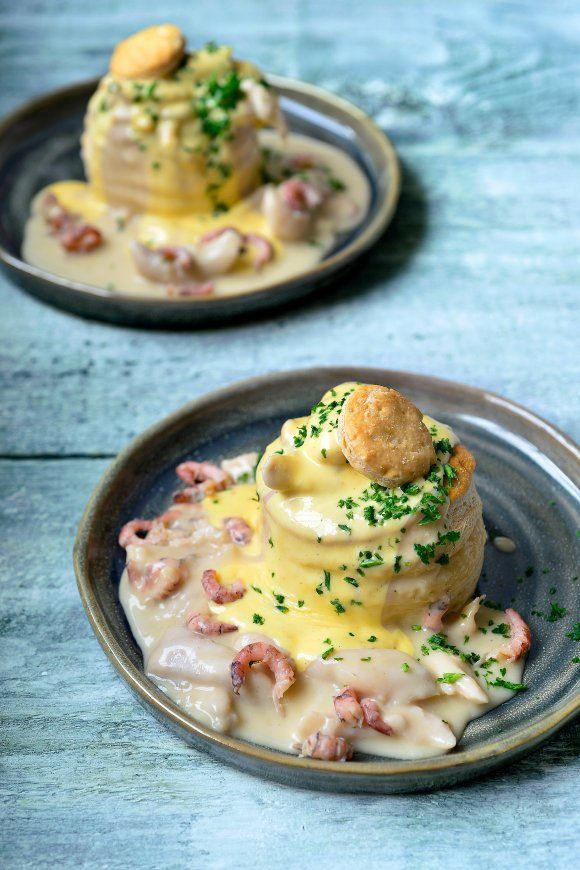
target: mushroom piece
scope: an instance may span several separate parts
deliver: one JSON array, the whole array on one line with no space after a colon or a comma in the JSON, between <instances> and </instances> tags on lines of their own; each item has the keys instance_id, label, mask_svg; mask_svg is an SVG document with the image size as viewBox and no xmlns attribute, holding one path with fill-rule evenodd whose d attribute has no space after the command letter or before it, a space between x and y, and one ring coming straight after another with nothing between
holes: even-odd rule
<instances>
[{"instance_id":1,"label":"mushroom piece","mask_svg":"<svg viewBox=\"0 0 580 870\"><path fill-rule=\"evenodd\" d=\"M339 418L338 437L341 448L349 463L360 473L386 487L393 488L426 475L436 458L431 436L423 421L421 412L411 401L394 389L377 385L360 385L345 401Z\"/></svg>"}]
</instances>

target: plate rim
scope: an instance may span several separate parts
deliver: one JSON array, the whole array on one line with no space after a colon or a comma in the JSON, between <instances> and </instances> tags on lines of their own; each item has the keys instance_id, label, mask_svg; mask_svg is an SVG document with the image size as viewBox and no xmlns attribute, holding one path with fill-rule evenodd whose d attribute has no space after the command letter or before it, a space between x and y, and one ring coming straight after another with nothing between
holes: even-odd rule
<instances>
[{"instance_id":1,"label":"plate rim","mask_svg":"<svg viewBox=\"0 0 580 870\"><path fill-rule=\"evenodd\" d=\"M139 316L163 307L169 311L199 313L201 317L208 312L219 314L236 300L247 302L266 300L271 294L304 282L317 284L327 279L365 253L383 234L392 220L400 197L402 178L401 164L392 140L367 113L350 101L320 86L291 77L267 74L268 79L276 89L287 89L299 95L311 96L347 115L361 125L378 147L388 168L390 183L386 198L379 202L376 214L366 228L342 249L317 263L311 268L262 288L208 300L183 298L167 299L117 292L113 294L103 288L62 277L28 263L21 258L12 254L0 243L0 263L19 276L43 282L55 291L62 290L77 293L79 298L108 306L122 305L136 308ZM0 119L0 140L9 133L15 124L48 104L80 95L86 90L96 88L101 77L94 76L49 91L26 101Z\"/></svg>"},{"instance_id":2,"label":"plate rim","mask_svg":"<svg viewBox=\"0 0 580 870\"><path fill-rule=\"evenodd\" d=\"M109 627L92 587L88 566L88 548L92 525L99 515L99 503L105 499L117 475L146 444L183 419L215 403L233 398L252 388L275 384L288 378L308 380L314 376L342 379L356 371L368 382L379 376L385 380L408 380L425 387L467 392L472 398L499 404L504 411L537 427L580 466L580 447L570 436L549 421L522 405L492 391L420 373L353 365L290 369L249 377L208 392L187 403L151 425L131 440L107 467L94 487L80 520L73 548L73 561L78 590L91 626L108 658L139 699L165 724L187 734L198 749L213 752L229 762L242 757L247 771L267 778L267 773L251 765L262 764L274 771L273 778L280 779L284 771L305 776L306 782L292 781L293 785L326 790L329 782L342 791L379 791L378 782L389 790L401 792L441 786L456 780L453 774L459 771L477 776L515 759L544 741L580 713L580 696L566 697L548 711L521 725L511 737L497 736L489 745L465 750L460 758L452 753L423 759L358 761L350 765L299 757L216 732L191 718L148 679L143 671L135 667ZM429 784L403 781L429 774L432 778ZM308 774L321 777L319 782L307 781Z\"/></svg>"}]
</instances>

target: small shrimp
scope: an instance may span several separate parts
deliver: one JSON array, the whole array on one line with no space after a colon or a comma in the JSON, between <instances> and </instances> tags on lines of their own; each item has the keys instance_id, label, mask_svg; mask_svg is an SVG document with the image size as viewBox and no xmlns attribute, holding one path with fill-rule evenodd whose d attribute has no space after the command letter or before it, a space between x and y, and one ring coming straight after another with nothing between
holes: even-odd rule
<instances>
[{"instance_id":1,"label":"small shrimp","mask_svg":"<svg viewBox=\"0 0 580 870\"><path fill-rule=\"evenodd\" d=\"M173 493L173 501L178 504L185 503L193 503L202 500L205 494L200 487L186 487Z\"/></svg>"},{"instance_id":2,"label":"small shrimp","mask_svg":"<svg viewBox=\"0 0 580 870\"><path fill-rule=\"evenodd\" d=\"M58 235L59 240L63 248L67 251L73 253L87 253L94 250L102 245L104 241L102 233L95 227L89 224L82 223L76 223L71 221L63 226Z\"/></svg>"},{"instance_id":3,"label":"small shrimp","mask_svg":"<svg viewBox=\"0 0 580 870\"><path fill-rule=\"evenodd\" d=\"M77 217L63 208L58 199L54 193L48 193L43 199L41 203L41 213L44 220L54 232L58 232L69 222Z\"/></svg>"},{"instance_id":4,"label":"small shrimp","mask_svg":"<svg viewBox=\"0 0 580 870\"><path fill-rule=\"evenodd\" d=\"M131 585L138 586L140 585L142 578L142 572L140 568L136 562L129 560L126 564L126 568L129 582Z\"/></svg>"},{"instance_id":5,"label":"small shrimp","mask_svg":"<svg viewBox=\"0 0 580 870\"><path fill-rule=\"evenodd\" d=\"M247 246L254 249L254 268L258 271L265 265L273 259L274 255L274 248L270 241L263 236L255 233L249 233L244 236L244 241Z\"/></svg>"},{"instance_id":6,"label":"small shrimp","mask_svg":"<svg viewBox=\"0 0 580 870\"><path fill-rule=\"evenodd\" d=\"M231 603L243 597L246 591L241 581L237 580L228 586L224 586L219 582L216 571L212 569L204 570L201 580L202 587L208 599L217 604L221 605Z\"/></svg>"},{"instance_id":7,"label":"small shrimp","mask_svg":"<svg viewBox=\"0 0 580 870\"><path fill-rule=\"evenodd\" d=\"M251 540L253 532L251 528L245 520L239 517L229 517L224 519L224 525L233 543L239 546L246 546Z\"/></svg>"},{"instance_id":8,"label":"small shrimp","mask_svg":"<svg viewBox=\"0 0 580 870\"><path fill-rule=\"evenodd\" d=\"M318 208L324 201L324 196L320 189L315 185L309 182L299 178L293 177L282 183L278 189L280 195L285 202L293 211L304 212L311 212Z\"/></svg>"},{"instance_id":9,"label":"small shrimp","mask_svg":"<svg viewBox=\"0 0 580 870\"><path fill-rule=\"evenodd\" d=\"M229 474L218 466L213 463L205 461L199 462L191 460L179 464L176 469L177 476L186 483L192 486L200 483L211 482L215 483L216 487L214 491L221 490L232 484L233 480Z\"/></svg>"},{"instance_id":10,"label":"small shrimp","mask_svg":"<svg viewBox=\"0 0 580 870\"><path fill-rule=\"evenodd\" d=\"M360 704L364 714L365 724L369 727L385 735L390 736L395 733L394 729L382 719L378 703L374 699L368 698L362 698Z\"/></svg>"},{"instance_id":11,"label":"small shrimp","mask_svg":"<svg viewBox=\"0 0 580 870\"><path fill-rule=\"evenodd\" d=\"M207 462L186 461L177 466L175 474L189 486L174 495L174 501L180 502L187 501L198 501L207 495L211 495L228 487L233 483L231 476L213 463Z\"/></svg>"},{"instance_id":12,"label":"small shrimp","mask_svg":"<svg viewBox=\"0 0 580 870\"><path fill-rule=\"evenodd\" d=\"M264 189L261 204L262 212L273 235L284 241L299 241L308 238L312 229L312 213L308 210L293 210L281 193L281 187L270 185Z\"/></svg>"},{"instance_id":13,"label":"small shrimp","mask_svg":"<svg viewBox=\"0 0 580 870\"><path fill-rule=\"evenodd\" d=\"M60 203L55 194L49 193L44 198L41 204L41 214L65 250L76 253L87 253L101 246L104 241L102 233L93 225L81 223L79 215L65 209Z\"/></svg>"},{"instance_id":14,"label":"small shrimp","mask_svg":"<svg viewBox=\"0 0 580 870\"><path fill-rule=\"evenodd\" d=\"M148 533L153 525L153 521L135 519L125 524L119 533L118 542L121 547L125 549L131 545L138 545L143 543L146 536L141 537L138 533L143 532Z\"/></svg>"},{"instance_id":15,"label":"small shrimp","mask_svg":"<svg viewBox=\"0 0 580 870\"><path fill-rule=\"evenodd\" d=\"M357 694L352 687L346 686L342 692L333 698L334 707L339 720L351 727L356 728L361 728L364 723L364 711L359 702Z\"/></svg>"},{"instance_id":16,"label":"small shrimp","mask_svg":"<svg viewBox=\"0 0 580 870\"><path fill-rule=\"evenodd\" d=\"M231 667L231 677L234 694L238 694L252 665L259 663L264 665L272 671L275 681L273 692L273 699L277 712L283 714L281 700L286 691L295 683L295 675L294 670L288 658L273 645L263 642L255 642L247 645L242 648L232 662Z\"/></svg>"},{"instance_id":17,"label":"small shrimp","mask_svg":"<svg viewBox=\"0 0 580 870\"><path fill-rule=\"evenodd\" d=\"M442 629L444 616L447 612L449 608L450 599L448 594L444 594L439 600L429 605L426 613L423 619L423 627L434 632L438 632Z\"/></svg>"},{"instance_id":18,"label":"small shrimp","mask_svg":"<svg viewBox=\"0 0 580 870\"><path fill-rule=\"evenodd\" d=\"M183 565L181 560L165 557L147 565L143 577L143 588L147 590L149 597L155 600L160 601L172 594L180 586L183 579Z\"/></svg>"},{"instance_id":19,"label":"small shrimp","mask_svg":"<svg viewBox=\"0 0 580 870\"><path fill-rule=\"evenodd\" d=\"M500 647L499 654L511 662L516 661L527 653L531 645L531 633L529 628L519 613L509 607L505 612L505 615L511 632L510 637L507 642Z\"/></svg>"},{"instance_id":20,"label":"small shrimp","mask_svg":"<svg viewBox=\"0 0 580 870\"><path fill-rule=\"evenodd\" d=\"M328 735L318 731L310 735L304 742L301 749L301 756L327 761L343 762L351 759L353 754L352 748L345 738L333 735Z\"/></svg>"},{"instance_id":21,"label":"small shrimp","mask_svg":"<svg viewBox=\"0 0 580 870\"><path fill-rule=\"evenodd\" d=\"M194 260L191 252L187 247L169 246L152 248L134 240L128 243L137 271L147 279L157 283L163 283L171 285L187 283L194 275Z\"/></svg>"},{"instance_id":22,"label":"small shrimp","mask_svg":"<svg viewBox=\"0 0 580 870\"><path fill-rule=\"evenodd\" d=\"M235 227L222 227L208 232L202 236L196 251L196 261L203 274L209 277L228 273L243 252L244 237Z\"/></svg>"},{"instance_id":23,"label":"small shrimp","mask_svg":"<svg viewBox=\"0 0 580 870\"><path fill-rule=\"evenodd\" d=\"M202 635L216 635L238 631L238 627L232 624L212 619L209 615L196 612L192 612L186 618L186 625L192 632Z\"/></svg>"}]
</instances>

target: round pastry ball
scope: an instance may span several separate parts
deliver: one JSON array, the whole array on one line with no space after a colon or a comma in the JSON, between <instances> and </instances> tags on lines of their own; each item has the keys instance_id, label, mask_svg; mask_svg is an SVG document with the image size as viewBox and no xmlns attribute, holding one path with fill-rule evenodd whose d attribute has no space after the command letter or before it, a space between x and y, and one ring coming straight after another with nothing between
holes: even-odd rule
<instances>
[{"instance_id":1,"label":"round pastry ball","mask_svg":"<svg viewBox=\"0 0 580 870\"><path fill-rule=\"evenodd\" d=\"M121 42L117 45L111 58L110 67L112 74L119 78L134 79L145 78L145 79L162 77L170 72L178 66L184 56L186 40L183 34L177 26L170 24L163 24L150 27L137 32Z\"/></svg>"},{"instance_id":2,"label":"round pastry ball","mask_svg":"<svg viewBox=\"0 0 580 870\"><path fill-rule=\"evenodd\" d=\"M349 463L360 473L382 485L391 488L410 482L428 473L436 458L431 436L422 419L422 413L411 401L394 389L376 385L361 385L345 401L339 419L338 436L340 445Z\"/></svg>"}]
</instances>

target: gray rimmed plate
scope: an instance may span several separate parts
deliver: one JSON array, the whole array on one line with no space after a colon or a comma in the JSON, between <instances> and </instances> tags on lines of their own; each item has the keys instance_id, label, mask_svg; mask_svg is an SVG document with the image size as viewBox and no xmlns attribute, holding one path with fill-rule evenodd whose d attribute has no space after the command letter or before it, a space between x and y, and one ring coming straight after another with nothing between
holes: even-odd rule
<instances>
[{"instance_id":1,"label":"gray rimmed plate","mask_svg":"<svg viewBox=\"0 0 580 870\"><path fill-rule=\"evenodd\" d=\"M122 452L106 472L92 496L80 524L74 550L75 571L83 603L98 638L109 658L140 700L158 718L192 745L251 773L297 786L333 791L386 793L431 789L473 778L523 755L553 734L579 710L580 668L571 661L578 653L574 641L566 636L577 619L578 581L577 576L580 519L579 452L575 444L549 423L504 398L477 389L416 374L356 367L284 372L237 383L188 404L139 436ZM533 643L523 676L530 689L470 724L458 747L449 755L417 761L402 761L365 757L343 765L299 758L213 732L194 721L144 675L141 654L131 634L118 599L118 585L124 564L124 554L117 544L118 530L129 518L157 516L170 501L175 484L174 467L185 458L217 459L264 447L278 432L283 420L305 413L330 386L351 379L394 386L434 417L450 423L478 460L476 476L490 538L501 533L517 542L516 552L507 556L488 543L480 590L507 606L516 598L517 608L532 627ZM552 614L552 602L567 612L553 623L533 613Z\"/></svg>"},{"instance_id":2,"label":"gray rimmed plate","mask_svg":"<svg viewBox=\"0 0 580 870\"><path fill-rule=\"evenodd\" d=\"M125 325L153 327L181 327L226 323L236 317L262 311L304 296L334 278L372 245L386 229L395 211L400 189L400 169L394 148L387 137L364 112L348 102L313 85L271 75L269 79L278 93L290 129L332 144L349 154L363 170L370 183L372 200L364 221L350 233L340 238L335 247L314 268L263 289L215 299L155 299L109 291L54 275L23 261L21 255L23 232L33 196L48 183L68 178L82 179L84 175L80 155L80 137L86 105L98 82L94 79L52 92L30 102L0 122L0 264L21 287L44 301L80 315Z\"/></svg>"}]
</instances>

